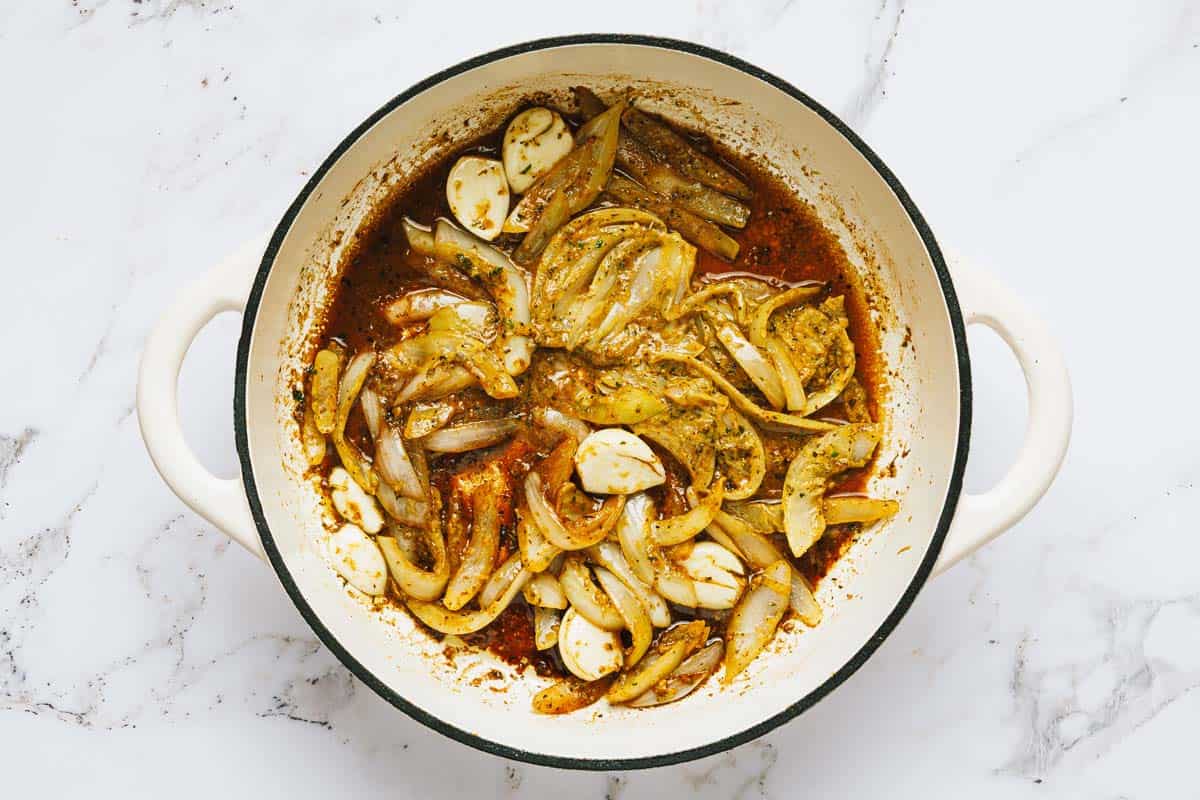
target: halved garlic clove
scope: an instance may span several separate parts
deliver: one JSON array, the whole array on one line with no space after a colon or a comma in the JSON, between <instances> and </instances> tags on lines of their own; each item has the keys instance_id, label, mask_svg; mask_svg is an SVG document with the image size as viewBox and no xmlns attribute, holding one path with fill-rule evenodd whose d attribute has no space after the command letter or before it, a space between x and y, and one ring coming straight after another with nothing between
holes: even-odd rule
<instances>
[{"instance_id":1,"label":"halved garlic clove","mask_svg":"<svg viewBox=\"0 0 1200 800\"><path fill-rule=\"evenodd\" d=\"M383 527L384 521L383 515L375 499L371 496L355 482L344 468L339 466L333 468L328 478L331 500L336 511L345 520L372 534L376 533Z\"/></svg>"},{"instance_id":2,"label":"halved garlic clove","mask_svg":"<svg viewBox=\"0 0 1200 800\"><path fill-rule=\"evenodd\" d=\"M632 494L665 482L665 469L651 449L640 437L620 428L606 428L592 433L585 438L576 451L574 458L577 472L585 491L596 494Z\"/></svg>"},{"instance_id":3,"label":"halved garlic clove","mask_svg":"<svg viewBox=\"0 0 1200 800\"><path fill-rule=\"evenodd\" d=\"M466 156L459 159L452 168L447 179L446 193L450 208L456 219L470 232L482 239L490 241L498 236L508 213L509 199L509 189L500 161L474 156Z\"/></svg>"},{"instance_id":4,"label":"halved garlic clove","mask_svg":"<svg viewBox=\"0 0 1200 800\"><path fill-rule=\"evenodd\" d=\"M385 594L388 572L383 556L375 542L356 524L346 524L330 535L326 543L329 559L336 572L355 588L369 595L377 596Z\"/></svg>"},{"instance_id":5,"label":"halved garlic clove","mask_svg":"<svg viewBox=\"0 0 1200 800\"><path fill-rule=\"evenodd\" d=\"M515 117L506 130L503 143L503 164L509 185L514 193L523 194L535 181L571 150L574 144L572 134L559 114L545 107L535 107L525 111Z\"/></svg>"},{"instance_id":6,"label":"halved garlic clove","mask_svg":"<svg viewBox=\"0 0 1200 800\"><path fill-rule=\"evenodd\" d=\"M684 572L692 578L699 607L717 610L732 608L745 588L744 574L746 568L734 553L714 541L695 542L690 552L680 565Z\"/></svg>"},{"instance_id":7,"label":"halved garlic clove","mask_svg":"<svg viewBox=\"0 0 1200 800\"><path fill-rule=\"evenodd\" d=\"M585 681L592 681L619 670L623 664L623 653L620 639L617 633L605 630L593 624L571 607L564 614L559 627L558 648L564 664L571 673Z\"/></svg>"}]
</instances>

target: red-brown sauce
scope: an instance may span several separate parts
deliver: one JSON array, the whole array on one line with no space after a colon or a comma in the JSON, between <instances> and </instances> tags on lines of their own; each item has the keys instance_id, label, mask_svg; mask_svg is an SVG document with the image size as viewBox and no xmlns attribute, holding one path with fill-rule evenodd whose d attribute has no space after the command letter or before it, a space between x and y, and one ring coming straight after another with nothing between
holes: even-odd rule
<instances>
[{"instance_id":1,"label":"red-brown sauce","mask_svg":"<svg viewBox=\"0 0 1200 800\"><path fill-rule=\"evenodd\" d=\"M837 239L821 223L815 212L759 167L713 149L703 138L695 141L742 174L754 191L749 224L741 231L728 231L741 245L739 256L732 265L699 249L695 273L708 281L740 273L786 283L823 281L832 293L845 295L850 335L857 354L857 377L865 389L872 417L878 419L878 402L882 386L877 337L865 299ZM388 302L415 288L430 285L417 267L423 257L412 252L400 226L403 217L426 223L451 215L445 195L446 177L455 159L467 152L497 156L504 126L432 166L378 212L372 222L358 234L350 264L341 279L325 325L325 337L342 340L352 351L389 346L398 336L381 312ZM532 665L540 674L563 674L554 649L540 653L534 646L531 609L519 598L490 627L466 639L511 662ZM824 577L857 537L859 525L833 526L796 564L814 586ZM661 449L655 448L669 470L668 484L656 491L660 513L681 513L687 478L681 467ZM452 475L469 469L475 455L435 458L430 464L435 484L448 497ZM863 492L871 467L842 475L829 493ZM516 478L547 451L531 443L510 465ZM498 564L517 547L511 523L504 526ZM365 425L356 412L347 427L351 438L366 443ZM762 493L777 496L783 475L768 475ZM837 403L820 412L823 418L846 419L844 410ZM504 234L493 243L510 252L520 237Z\"/></svg>"}]
</instances>

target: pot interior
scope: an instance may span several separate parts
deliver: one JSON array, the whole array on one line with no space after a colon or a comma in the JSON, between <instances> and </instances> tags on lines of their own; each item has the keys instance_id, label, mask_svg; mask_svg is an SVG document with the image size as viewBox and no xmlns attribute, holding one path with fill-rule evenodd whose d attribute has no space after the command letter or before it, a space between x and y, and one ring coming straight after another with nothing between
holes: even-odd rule
<instances>
[{"instance_id":1,"label":"pot interior","mask_svg":"<svg viewBox=\"0 0 1200 800\"><path fill-rule=\"evenodd\" d=\"M563 765L609 767L664 763L713 751L761 732L814 701L853 670L897 620L926 575L943 535L960 433L959 346L934 257L899 196L865 155L814 107L714 54L689 52L659 43L596 40L522 49L447 72L405 93L352 135L318 172L278 229L247 311L248 355L238 393L244 396L243 470L264 541L288 590L327 644L377 692L446 733L508 756ZM699 127L730 149L764 164L813 207L841 240L874 310L888 391L880 404L886 431L871 494L901 500L901 514L862 535L818 588L826 618L815 630L793 625L727 689L712 681L683 703L642 710L598 706L561 717L536 716L529 700L546 682L483 653L435 642L395 608L376 609L344 584L321 558L322 509L300 452L291 394L306 363L347 246L378 204L430 161L493 127L535 91L568 108L569 86L583 83L603 93L632 87L649 108L687 126Z\"/></svg>"}]
</instances>

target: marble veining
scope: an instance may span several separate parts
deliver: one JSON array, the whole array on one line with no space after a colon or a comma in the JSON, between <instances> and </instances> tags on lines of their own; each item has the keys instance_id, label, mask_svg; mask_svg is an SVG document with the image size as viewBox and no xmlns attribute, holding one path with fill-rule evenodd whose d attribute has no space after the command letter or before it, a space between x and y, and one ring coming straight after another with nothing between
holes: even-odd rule
<instances>
[{"instance_id":1,"label":"marble veining","mask_svg":"<svg viewBox=\"0 0 1200 800\"><path fill-rule=\"evenodd\" d=\"M0 330L7 345L0 437L0 764L10 796L302 796L696 798L825 797L1198 797L1193 765L1200 704L1200 553L1197 524L1200 430L1187 419L1200 384L1189 369L1198 276L1194 239L1200 129L1200 7L1190 0L980 4L873 0L812 4L766 0L543 5L517 0L466 25L443 4L357 0L274 5L198 0L49 0L0 8L0 92L5 98L5 191L0 194L0 233L9 288ZM1077 391L1076 435L1062 475L1040 506L1012 531L927 586L899 628L851 680L797 720L744 747L687 765L630 774L575 774L508 762L447 740L398 713L355 680L314 637L269 571L188 510L160 482L140 442L133 410L137 360L149 326L182 285L274 222L333 144L389 97L428 74L486 50L534 37L603 29L684 37L727 50L786 78L844 117L899 175L943 242L970 255L1027 298L1064 343ZM236 471L229 412L237 321L219 317L194 345L180 380L184 428L203 463L225 476ZM971 332L976 418L967 488L981 491L1012 461L1024 422L1020 378L1001 344Z\"/></svg>"}]
</instances>

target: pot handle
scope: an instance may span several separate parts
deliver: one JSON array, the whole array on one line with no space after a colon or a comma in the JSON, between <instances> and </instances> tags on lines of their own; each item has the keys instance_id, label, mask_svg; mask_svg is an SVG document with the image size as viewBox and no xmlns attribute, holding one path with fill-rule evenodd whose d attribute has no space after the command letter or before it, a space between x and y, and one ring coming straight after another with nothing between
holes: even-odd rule
<instances>
[{"instance_id":1,"label":"pot handle","mask_svg":"<svg viewBox=\"0 0 1200 800\"><path fill-rule=\"evenodd\" d=\"M221 479L211 474L199 461L186 442L180 425L177 401L177 385L180 367L195 336L210 320L223 311L244 311L251 283L266 246L266 237L261 237L248 243L185 288L158 321L147 339L140 364L136 396L139 423L145 445L156 468L172 491L189 507L260 559L266 558L239 478Z\"/></svg>"},{"instance_id":2,"label":"pot handle","mask_svg":"<svg viewBox=\"0 0 1200 800\"><path fill-rule=\"evenodd\" d=\"M984 494L962 494L946 540L933 570L934 576L941 573L1019 521L1045 494L1061 466L1070 438L1073 412L1071 384L1063 355L1047 327L1018 296L986 272L972 266L956 255L947 258L967 325L983 324L995 331L1014 353L1025 376L1028 400L1028 417L1024 440L1015 461L1003 478Z\"/></svg>"}]
</instances>

